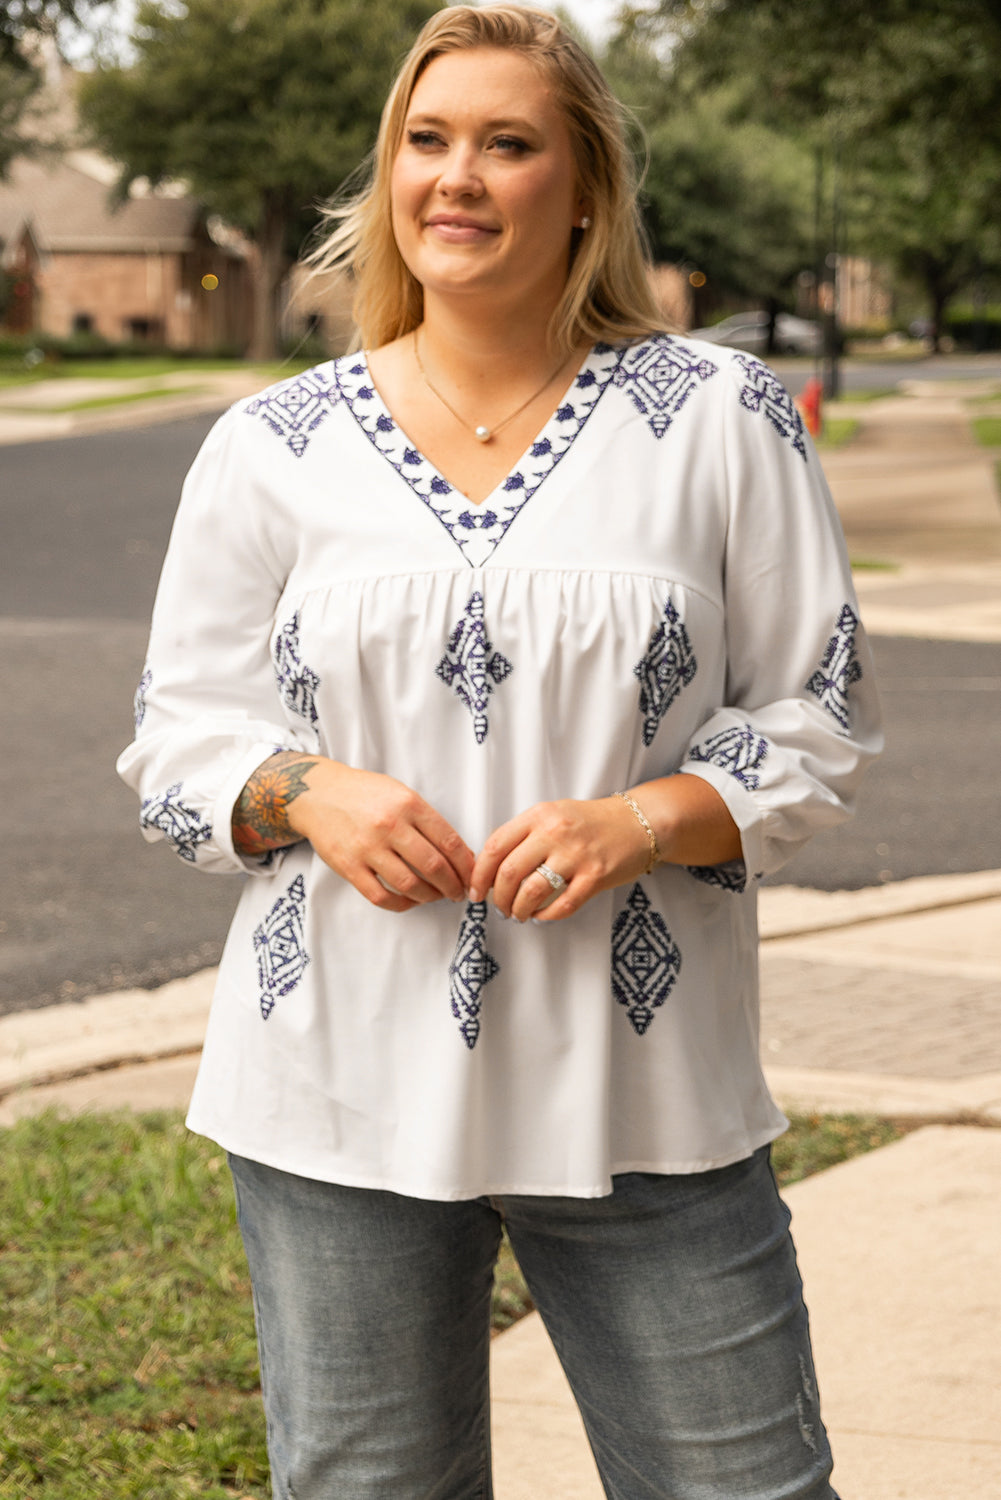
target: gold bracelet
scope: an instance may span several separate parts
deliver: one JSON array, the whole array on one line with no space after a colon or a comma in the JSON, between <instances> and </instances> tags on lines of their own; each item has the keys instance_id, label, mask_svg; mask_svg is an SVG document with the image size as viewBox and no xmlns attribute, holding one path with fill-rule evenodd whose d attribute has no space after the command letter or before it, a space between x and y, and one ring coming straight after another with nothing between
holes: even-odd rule
<instances>
[{"instance_id":1,"label":"gold bracelet","mask_svg":"<svg viewBox=\"0 0 1001 1500\"><path fill-rule=\"evenodd\" d=\"M650 851L650 860L644 873L649 875L660 860L660 852L655 832L646 816L633 798L626 791L616 791L613 795L623 800L630 809L643 828L649 841Z\"/></svg>"}]
</instances>

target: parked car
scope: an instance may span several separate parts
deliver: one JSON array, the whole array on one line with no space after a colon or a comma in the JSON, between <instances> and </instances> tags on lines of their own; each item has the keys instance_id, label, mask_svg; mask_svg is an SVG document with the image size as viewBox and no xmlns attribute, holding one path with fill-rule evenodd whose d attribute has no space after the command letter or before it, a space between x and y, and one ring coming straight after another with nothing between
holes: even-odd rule
<instances>
[{"instance_id":1,"label":"parked car","mask_svg":"<svg viewBox=\"0 0 1001 1500\"><path fill-rule=\"evenodd\" d=\"M766 353L769 317L766 311L752 311L733 315L710 327L693 330L690 337L735 348L758 355ZM779 354L795 354L816 355L822 351L822 331L816 323L780 311L776 317L775 352Z\"/></svg>"}]
</instances>

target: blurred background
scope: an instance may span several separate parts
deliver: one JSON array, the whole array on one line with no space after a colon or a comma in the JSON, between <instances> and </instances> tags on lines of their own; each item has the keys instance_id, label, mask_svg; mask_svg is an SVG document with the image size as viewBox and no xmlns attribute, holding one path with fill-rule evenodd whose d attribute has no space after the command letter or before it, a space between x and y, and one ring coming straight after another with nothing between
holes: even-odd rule
<instances>
[{"instance_id":1,"label":"blurred background","mask_svg":"<svg viewBox=\"0 0 1001 1500\"><path fill-rule=\"evenodd\" d=\"M908 341L936 350L1001 347L1001 20L987 0L839 0L667 0L635 8L599 0L571 0L561 10L593 50L632 115L637 155L645 165L643 203L660 301L681 329L704 328L739 313L727 339L758 352L824 353L830 363L844 347ZM296 261L318 226L318 208L356 168L371 146L388 81L420 22L437 7L425 0L125 0L5 0L0 12L0 320L6 351L81 354L122 347L272 358L292 348L338 349L349 334L350 287L305 281Z\"/></svg>"}]
</instances>

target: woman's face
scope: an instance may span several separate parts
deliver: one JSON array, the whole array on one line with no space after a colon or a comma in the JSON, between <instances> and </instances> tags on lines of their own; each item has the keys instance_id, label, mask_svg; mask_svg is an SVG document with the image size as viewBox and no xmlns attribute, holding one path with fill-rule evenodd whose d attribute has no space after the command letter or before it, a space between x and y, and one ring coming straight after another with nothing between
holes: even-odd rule
<instances>
[{"instance_id":1,"label":"woman's face","mask_svg":"<svg viewBox=\"0 0 1001 1500\"><path fill-rule=\"evenodd\" d=\"M545 318L556 304L567 281L572 226L579 221L582 209L569 130L542 70L518 51L483 47L440 55L429 64L413 90L391 179L393 229L402 258L429 297L480 297L493 308L523 306Z\"/></svg>"}]
</instances>

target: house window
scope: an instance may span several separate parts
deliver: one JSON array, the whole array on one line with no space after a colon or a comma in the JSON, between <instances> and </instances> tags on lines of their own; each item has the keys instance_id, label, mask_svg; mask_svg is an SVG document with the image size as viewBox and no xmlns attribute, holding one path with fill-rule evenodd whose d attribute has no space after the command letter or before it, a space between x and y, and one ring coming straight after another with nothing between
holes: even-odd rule
<instances>
[{"instance_id":1,"label":"house window","mask_svg":"<svg viewBox=\"0 0 1001 1500\"><path fill-rule=\"evenodd\" d=\"M74 315L72 325L72 331L74 335L81 334L91 334L94 330L94 319L92 314L85 312L79 312Z\"/></svg>"},{"instance_id":2,"label":"house window","mask_svg":"<svg viewBox=\"0 0 1001 1500\"><path fill-rule=\"evenodd\" d=\"M140 318L134 318L126 321L126 335L129 340L135 342L158 342L162 340L162 325L159 320Z\"/></svg>"}]
</instances>

